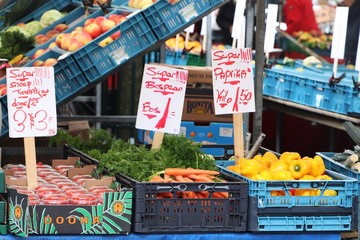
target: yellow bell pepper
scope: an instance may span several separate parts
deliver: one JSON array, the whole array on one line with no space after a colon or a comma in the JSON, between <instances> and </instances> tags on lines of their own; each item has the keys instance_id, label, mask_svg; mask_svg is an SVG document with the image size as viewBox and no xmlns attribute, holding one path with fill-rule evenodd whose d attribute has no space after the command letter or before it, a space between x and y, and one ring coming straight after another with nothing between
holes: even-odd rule
<instances>
[{"instance_id":1,"label":"yellow bell pepper","mask_svg":"<svg viewBox=\"0 0 360 240\"><path fill-rule=\"evenodd\" d=\"M252 159L256 160L262 165L263 169L268 169L268 167L269 167L267 162L265 162L265 158L264 160L261 155L257 155Z\"/></svg>"},{"instance_id":2,"label":"yellow bell pepper","mask_svg":"<svg viewBox=\"0 0 360 240\"><path fill-rule=\"evenodd\" d=\"M316 177L323 174L325 171L325 165L323 159L318 155L317 155L312 159L310 160L311 166L311 170L310 175Z\"/></svg>"},{"instance_id":3,"label":"yellow bell pepper","mask_svg":"<svg viewBox=\"0 0 360 240\"><path fill-rule=\"evenodd\" d=\"M245 176L247 177L251 177L259 173L263 170L263 166L261 165L259 161L252 159L248 159L246 160L241 162L240 165L240 174Z\"/></svg>"},{"instance_id":4,"label":"yellow bell pepper","mask_svg":"<svg viewBox=\"0 0 360 240\"><path fill-rule=\"evenodd\" d=\"M337 196L337 192L338 191L334 190L328 189L330 190L325 190L322 195L323 196ZM316 192L316 196L320 196L321 195L321 191L319 188Z\"/></svg>"},{"instance_id":5,"label":"yellow bell pepper","mask_svg":"<svg viewBox=\"0 0 360 240\"><path fill-rule=\"evenodd\" d=\"M296 189L294 195L295 196L315 196L316 194L316 189Z\"/></svg>"},{"instance_id":6,"label":"yellow bell pepper","mask_svg":"<svg viewBox=\"0 0 360 240\"><path fill-rule=\"evenodd\" d=\"M291 173L290 171L286 170L279 170L275 171L271 172L271 173L273 180L294 180L294 178Z\"/></svg>"},{"instance_id":7,"label":"yellow bell pepper","mask_svg":"<svg viewBox=\"0 0 360 240\"><path fill-rule=\"evenodd\" d=\"M240 165L238 164L230 166L229 166L226 168L236 173L240 174Z\"/></svg>"},{"instance_id":8,"label":"yellow bell pepper","mask_svg":"<svg viewBox=\"0 0 360 240\"><path fill-rule=\"evenodd\" d=\"M269 180L273 180L271 173L269 170L264 170L262 171L254 176L255 177L251 179L258 180L265 180L265 181Z\"/></svg>"},{"instance_id":9,"label":"yellow bell pepper","mask_svg":"<svg viewBox=\"0 0 360 240\"><path fill-rule=\"evenodd\" d=\"M325 174L317 176L314 178L317 180L333 180L333 178Z\"/></svg>"},{"instance_id":10,"label":"yellow bell pepper","mask_svg":"<svg viewBox=\"0 0 360 240\"><path fill-rule=\"evenodd\" d=\"M279 160L275 162L270 166L269 170L272 171L270 172L281 170L288 170L289 168L287 163L283 160Z\"/></svg>"},{"instance_id":11,"label":"yellow bell pepper","mask_svg":"<svg viewBox=\"0 0 360 240\"><path fill-rule=\"evenodd\" d=\"M267 151L267 153L266 151L262 157L262 161L266 162L268 167L268 168L277 161L279 160L275 154L273 152Z\"/></svg>"},{"instance_id":12,"label":"yellow bell pepper","mask_svg":"<svg viewBox=\"0 0 360 240\"><path fill-rule=\"evenodd\" d=\"M303 177L298 180L316 180L316 178L314 176L310 175L304 175Z\"/></svg>"},{"instance_id":13,"label":"yellow bell pepper","mask_svg":"<svg viewBox=\"0 0 360 240\"><path fill-rule=\"evenodd\" d=\"M283 152L280 157L279 160L284 160L288 165L294 160L300 160L301 158L300 154L296 152Z\"/></svg>"},{"instance_id":14,"label":"yellow bell pepper","mask_svg":"<svg viewBox=\"0 0 360 240\"><path fill-rule=\"evenodd\" d=\"M310 173L311 167L310 169L310 164L308 161L300 160L292 160L289 165L289 169L292 175L295 179L299 179L303 177L305 175L309 173Z\"/></svg>"}]
</instances>

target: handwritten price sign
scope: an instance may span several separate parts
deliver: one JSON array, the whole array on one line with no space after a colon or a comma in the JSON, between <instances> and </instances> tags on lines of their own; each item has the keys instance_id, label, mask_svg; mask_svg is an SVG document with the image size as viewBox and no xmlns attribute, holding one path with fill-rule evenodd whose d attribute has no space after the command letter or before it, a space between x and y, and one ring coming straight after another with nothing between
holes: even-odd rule
<instances>
[{"instance_id":1,"label":"handwritten price sign","mask_svg":"<svg viewBox=\"0 0 360 240\"><path fill-rule=\"evenodd\" d=\"M136 129L144 129L154 131L178 134L180 130L181 120L185 94L188 75L188 71L163 66L146 64L144 70L144 71L136 121Z\"/></svg>"},{"instance_id":2,"label":"handwritten price sign","mask_svg":"<svg viewBox=\"0 0 360 240\"><path fill-rule=\"evenodd\" d=\"M57 132L57 123L56 106L54 80L54 71L53 67L24 67L20 68L7 68L6 76L7 80L8 116L9 120L9 136L13 138L44 136L54 136Z\"/></svg>"},{"instance_id":3,"label":"handwritten price sign","mask_svg":"<svg viewBox=\"0 0 360 240\"><path fill-rule=\"evenodd\" d=\"M212 65L213 91L215 111L215 115L248 112L255 112L254 82L252 68L252 51L249 47L244 49L236 49L216 50L212 51Z\"/></svg>"}]
</instances>

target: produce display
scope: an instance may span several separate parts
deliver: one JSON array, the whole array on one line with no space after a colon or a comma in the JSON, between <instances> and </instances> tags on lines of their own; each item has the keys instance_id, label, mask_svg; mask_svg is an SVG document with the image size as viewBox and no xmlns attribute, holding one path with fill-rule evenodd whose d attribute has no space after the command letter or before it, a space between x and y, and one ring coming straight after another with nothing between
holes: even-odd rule
<instances>
[{"instance_id":1,"label":"produce display","mask_svg":"<svg viewBox=\"0 0 360 240\"><path fill-rule=\"evenodd\" d=\"M10 185L9 188L16 189L18 193L25 194L29 197L29 205L39 205L43 204L48 205L61 205L68 204L77 205L75 204L84 205L92 205L101 204L103 200L103 192L113 192L115 191L108 186L96 186L88 188L85 188L85 180L95 180L95 178L87 174L81 174L73 176L71 179L66 176L69 169L73 169L76 167L72 165L60 165L53 168L52 166L44 164L38 163L37 166L38 186L32 190L28 189L26 186L18 185ZM14 176L9 176L12 181L15 181L21 179L26 179L26 167L21 164L9 164L4 166L4 170L12 170Z\"/></svg>"},{"instance_id":2,"label":"produce display","mask_svg":"<svg viewBox=\"0 0 360 240\"><path fill-rule=\"evenodd\" d=\"M310 157L301 157L299 153L295 152L284 152L278 157L272 152L268 151L261 155L259 154L250 159L243 158L239 159L238 163L232 166L226 168L232 171L252 180L269 181L275 181L279 180L283 181L290 180L298 180L302 181L311 180L332 180L333 178L325 174L325 165L323 160L318 154L312 158ZM315 196L320 195L321 192L317 189L297 189L289 192L294 196ZM337 192L331 189L324 190L323 196L336 196ZM278 196L285 195L285 192L281 191L275 191L271 192L271 196Z\"/></svg>"},{"instance_id":3,"label":"produce display","mask_svg":"<svg viewBox=\"0 0 360 240\"><path fill-rule=\"evenodd\" d=\"M109 133L105 130L99 130L91 129L90 137L89 141L82 141L77 137L73 137L63 130L59 130L57 136L51 137L50 142L51 146L60 146L64 143L87 154L95 159L99 159L98 169L100 172L106 170L111 176L120 173L139 181L150 181L154 175L158 175L168 168L190 168L206 170L212 170L216 171L216 161L212 156L204 154L201 149L201 145L192 141L184 136L165 135L161 148L157 150L151 150L145 145L136 146L120 139L113 139Z\"/></svg>"},{"instance_id":4,"label":"produce display","mask_svg":"<svg viewBox=\"0 0 360 240\"><path fill-rule=\"evenodd\" d=\"M320 35L315 35L310 32L300 31L298 32L296 32L293 34L295 38L306 46L312 49L315 49L328 50L331 48L332 40L332 35L330 35L323 33Z\"/></svg>"}]
</instances>

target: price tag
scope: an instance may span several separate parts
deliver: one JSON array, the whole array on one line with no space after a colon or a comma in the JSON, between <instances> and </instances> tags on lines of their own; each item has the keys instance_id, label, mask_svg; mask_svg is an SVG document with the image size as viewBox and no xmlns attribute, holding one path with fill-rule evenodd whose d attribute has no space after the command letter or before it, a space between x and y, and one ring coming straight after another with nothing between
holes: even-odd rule
<instances>
[{"instance_id":1,"label":"price tag","mask_svg":"<svg viewBox=\"0 0 360 240\"><path fill-rule=\"evenodd\" d=\"M255 108L254 81L252 69L252 52L251 48L244 48L240 49L212 50L212 69L213 92L215 111L215 115L249 112L254 112Z\"/></svg>"},{"instance_id":2,"label":"price tag","mask_svg":"<svg viewBox=\"0 0 360 240\"><path fill-rule=\"evenodd\" d=\"M19 68L6 68L7 88L8 116L9 124L9 136L12 138L30 137L43 136L54 136L57 132L57 126L56 103L54 81L54 67L21 67Z\"/></svg>"},{"instance_id":3,"label":"price tag","mask_svg":"<svg viewBox=\"0 0 360 240\"><path fill-rule=\"evenodd\" d=\"M174 134L179 134L180 129L184 100L187 82L188 74L187 70L173 68L157 65L145 64L138 109L135 128Z\"/></svg>"}]
</instances>

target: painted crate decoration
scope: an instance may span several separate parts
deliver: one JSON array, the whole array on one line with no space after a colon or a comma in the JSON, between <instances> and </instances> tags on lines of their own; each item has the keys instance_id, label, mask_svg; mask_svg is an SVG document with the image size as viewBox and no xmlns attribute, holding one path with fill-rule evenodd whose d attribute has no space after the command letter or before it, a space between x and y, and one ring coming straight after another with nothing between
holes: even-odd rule
<instances>
[{"instance_id":1,"label":"painted crate decoration","mask_svg":"<svg viewBox=\"0 0 360 240\"><path fill-rule=\"evenodd\" d=\"M298 180L294 181L289 180L283 181L260 181L249 179L226 168L229 166L234 166L234 161L228 161L217 161L218 168L221 173L249 183L249 200L248 231L259 232L284 231L349 231L357 229L358 197L358 184L356 180L347 176L328 170L325 173L335 180L312 180L302 181ZM318 189L322 192L328 189L337 190L337 196L324 196L320 194L319 196L291 196L291 189ZM285 196L273 196L271 191L284 191Z\"/></svg>"},{"instance_id":2,"label":"painted crate decoration","mask_svg":"<svg viewBox=\"0 0 360 240\"><path fill-rule=\"evenodd\" d=\"M62 205L57 206L51 205L29 205L27 195L21 194L14 189L9 189L9 224L10 232L18 236L25 237L29 235L42 234L48 235L57 234L127 234L130 230L130 225L132 202L132 190L123 190L119 192L105 193L104 204L92 205Z\"/></svg>"}]
</instances>

